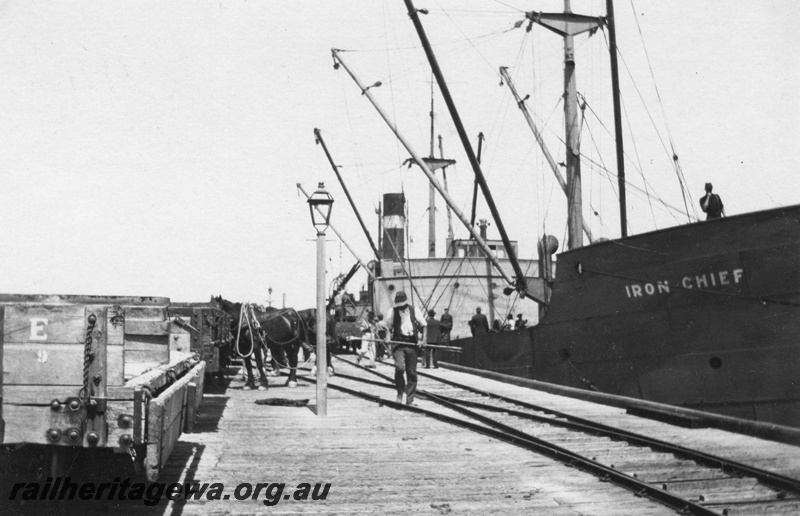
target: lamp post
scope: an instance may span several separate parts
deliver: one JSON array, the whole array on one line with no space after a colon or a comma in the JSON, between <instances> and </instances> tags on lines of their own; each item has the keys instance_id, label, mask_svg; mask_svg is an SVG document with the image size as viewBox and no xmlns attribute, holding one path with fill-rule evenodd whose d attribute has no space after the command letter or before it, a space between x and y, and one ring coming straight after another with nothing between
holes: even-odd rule
<instances>
[{"instance_id":1,"label":"lamp post","mask_svg":"<svg viewBox=\"0 0 800 516\"><path fill-rule=\"evenodd\" d=\"M317 231L317 294L316 317L317 339L316 345L317 367L316 393L317 399L317 416L327 416L327 366L326 343L326 303L325 295L326 291L325 250L325 232L329 225L333 199L331 195L324 189L324 183L320 182L317 189L308 199L312 222Z\"/></svg>"}]
</instances>

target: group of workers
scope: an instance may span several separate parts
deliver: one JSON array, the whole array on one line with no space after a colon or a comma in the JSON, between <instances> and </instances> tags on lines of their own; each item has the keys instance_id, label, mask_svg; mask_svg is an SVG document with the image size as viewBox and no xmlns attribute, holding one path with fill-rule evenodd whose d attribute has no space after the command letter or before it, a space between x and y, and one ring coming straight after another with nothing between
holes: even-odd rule
<instances>
[{"instance_id":1,"label":"group of workers","mask_svg":"<svg viewBox=\"0 0 800 516\"><path fill-rule=\"evenodd\" d=\"M484 334L491 332L507 331L514 330L526 327L528 322L520 312L515 321L512 314L508 314L504 322L501 323L499 319L495 319L490 330L488 319L482 312L479 306L469 323L470 328L473 336Z\"/></svg>"},{"instance_id":2,"label":"group of workers","mask_svg":"<svg viewBox=\"0 0 800 516\"><path fill-rule=\"evenodd\" d=\"M360 324L361 338L361 346L358 352L357 364L366 359L366 368L376 368L375 361L391 354L395 364L395 385L397 393L397 403L412 405L416 394L418 353L422 351L422 364L424 368L437 368L436 346L445 346L449 344L453 325L453 318L448 308L444 308L444 312L438 321L434 310L428 310L427 316L420 309L409 303L408 297L404 291L398 291L394 299L394 305L385 321L383 314L376 315L370 310ZM488 321L478 308L469 323L473 336L489 332ZM507 322L502 326L507 329L524 327L528 322L519 314L515 323L512 315L508 315Z\"/></svg>"}]
</instances>

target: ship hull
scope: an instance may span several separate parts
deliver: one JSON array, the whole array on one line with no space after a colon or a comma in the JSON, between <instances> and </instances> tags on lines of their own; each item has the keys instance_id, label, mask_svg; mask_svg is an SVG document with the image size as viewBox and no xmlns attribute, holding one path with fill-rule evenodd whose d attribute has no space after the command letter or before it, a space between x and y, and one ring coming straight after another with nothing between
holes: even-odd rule
<instances>
[{"instance_id":1,"label":"ship hull","mask_svg":"<svg viewBox=\"0 0 800 516\"><path fill-rule=\"evenodd\" d=\"M554 383L706 410L743 418L800 426L800 221L800 205L687 225L602 243L562 253L557 259L558 272L547 311L537 326L518 332L497 333L462 341L465 351L460 358L451 358L461 364Z\"/></svg>"}]
</instances>

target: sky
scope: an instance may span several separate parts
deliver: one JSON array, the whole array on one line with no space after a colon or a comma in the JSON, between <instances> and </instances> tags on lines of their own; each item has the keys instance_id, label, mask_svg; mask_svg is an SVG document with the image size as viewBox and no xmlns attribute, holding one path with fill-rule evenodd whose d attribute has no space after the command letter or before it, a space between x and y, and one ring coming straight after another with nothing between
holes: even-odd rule
<instances>
[{"instance_id":1,"label":"sky","mask_svg":"<svg viewBox=\"0 0 800 516\"><path fill-rule=\"evenodd\" d=\"M303 308L315 304L315 234L299 182L310 194L322 180L335 199L331 222L364 262L374 258L313 131L318 127L374 239L379 225L375 211L384 193L405 191L408 201L411 256L424 256L427 245L427 181L419 169L402 164L409 156L344 69L334 70L330 48L348 50L340 55L365 84L382 83L370 90L421 156L430 152L431 73L402 1L348 0L263 1L170 2L6 1L0 7L0 292L30 294L150 295L181 301L205 301L215 294L237 301L267 302L272 287L272 304ZM800 136L798 35L791 22L800 15L800 5L790 1L650 2L616 2L629 191L628 222L632 234L695 221L704 183L713 182L730 215L798 203L795 148ZM430 10L422 19L475 149L479 131L486 135L481 164L511 240L518 241L521 258L535 258L536 239L546 232L565 242L565 201L506 85L501 87L497 67L506 65L557 161L563 161L562 40L540 27L515 26L527 10L559 12L564 4L556 1L417 0L416 7ZM603 31L575 37L578 90L588 102L582 131L584 214L596 236L619 237L616 179L603 169L615 170L607 39ZM438 90L433 93L436 135L442 135L444 155L457 161L448 171L448 190L468 215L474 176ZM356 259L334 233L327 232L327 281L348 270ZM572 1L575 13L604 16L605 0ZM437 199L437 233L441 257L447 222L443 201ZM684 200L671 156L678 154L688 197ZM490 218L485 203L478 201L478 218ZM353 291L366 282L363 272L350 284ZM468 236L464 227L454 227L456 238ZM493 222L488 237L499 238Z\"/></svg>"}]
</instances>

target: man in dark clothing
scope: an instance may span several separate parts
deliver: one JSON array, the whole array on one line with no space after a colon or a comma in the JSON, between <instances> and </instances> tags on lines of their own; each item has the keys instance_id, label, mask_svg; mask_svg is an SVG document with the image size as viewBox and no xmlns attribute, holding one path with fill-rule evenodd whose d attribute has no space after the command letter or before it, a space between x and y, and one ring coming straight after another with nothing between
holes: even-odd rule
<instances>
[{"instance_id":1,"label":"man in dark clothing","mask_svg":"<svg viewBox=\"0 0 800 516\"><path fill-rule=\"evenodd\" d=\"M417 352L418 342L417 335L420 330L423 334L423 342L425 342L425 337L426 318L413 306L408 304L407 297L403 291L399 291L395 297L395 306L391 311L389 330L391 334L391 340L396 342L393 346L392 354L395 362L395 383L397 394L397 403L402 403L404 392L406 396L406 404L412 405L416 393L417 377Z\"/></svg>"},{"instance_id":2,"label":"man in dark clothing","mask_svg":"<svg viewBox=\"0 0 800 516\"><path fill-rule=\"evenodd\" d=\"M523 320L523 316L520 312L517 316L517 320L515 322L514 329L518 329L526 327L528 321L524 319Z\"/></svg>"},{"instance_id":3,"label":"man in dark clothing","mask_svg":"<svg viewBox=\"0 0 800 516\"><path fill-rule=\"evenodd\" d=\"M435 344L439 343L440 322L435 319L435 311L432 309L428 311L428 317L426 321L426 344ZM426 347L423 351L423 368L438 368L436 357L436 352L435 348Z\"/></svg>"},{"instance_id":4,"label":"man in dark clothing","mask_svg":"<svg viewBox=\"0 0 800 516\"><path fill-rule=\"evenodd\" d=\"M439 334L439 342L444 345L448 345L450 341L450 335L453 325L453 319L449 312L449 308L444 308L444 312L440 319Z\"/></svg>"},{"instance_id":5,"label":"man in dark clothing","mask_svg":"<svg viewBox=\"0 0 800 516\"><path fill-rule=\"evenodd\" d=\"M712 183L705 183L705 189L706 193L700 200L701 209L707 214L707 220L718 218L725 217L724 206L719 195L711 193L713 188Z\"/></svg>"},{"instance_id":6,"label":"man in dark clothing","mask_svg":"<svg viewBox=\"0 0 800 516\"><path fill-rule=\"evenodd\" d=\"M469 323L471 330L473 336L485 334L489 333L489 325L488 320L485 315L481 314L481 308L477 306L475 316L474 314Z\"/></svg>"}]
</instances>

